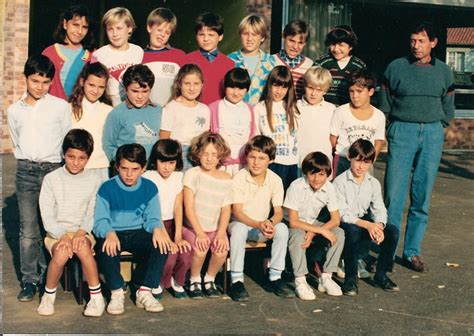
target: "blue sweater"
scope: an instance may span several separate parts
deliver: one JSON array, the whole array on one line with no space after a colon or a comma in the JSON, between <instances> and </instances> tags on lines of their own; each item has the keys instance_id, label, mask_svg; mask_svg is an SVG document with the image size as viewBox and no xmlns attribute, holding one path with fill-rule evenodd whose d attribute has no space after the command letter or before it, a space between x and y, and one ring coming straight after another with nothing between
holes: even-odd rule
<instances>
[{"instance_id":1,"label":"blue sweater","mask_svg":"<svg viewBox=\"0 0 474 336\"><path fill-rule=\"evenodd\" d=\"M161 125L161 120L162 110L160 106L154 106L150 104L141 108L130 107L126 101L116 106L109 114L105 122L103 138L103 148L109 160L113 160L117 150L121 145L133 143L141 144L146 150L148 158L153 145L159 138L159 133Z\"/></svg>"},{"instance_id":2,"label":"blue sweater","mask_svg":"<svg viewBox=\"0 0 474 336\"><path fill-rule=\"evenodd\" d=\"M397 121L419 123L431 123L441 121L444 127L448 126L450 121L454 116L454 83L452 71L445 63L433 57L429 63L424 64L418 63L411 57L403 57L395 60L389 64L384 74L382 82L380 101L379 107L388 117L390 121Z\"/></svg>"},{"instance_id":3,"label":"blue sweater","mask_svg":"<svg viewBox=\"0 0 474 336\"><path fill-rule=\"evenodd\" d=\"M101 185L96 198L95 218L93 231L96 236L100 238L105 238L108 232L114 231L135 230L142 228L151 233L155 227L162 228L162 224L158 190L156 186L152 181L140 177L135 186L127 186L121 181L119 176L115 176Z\"/></svg>"}]
</instances>

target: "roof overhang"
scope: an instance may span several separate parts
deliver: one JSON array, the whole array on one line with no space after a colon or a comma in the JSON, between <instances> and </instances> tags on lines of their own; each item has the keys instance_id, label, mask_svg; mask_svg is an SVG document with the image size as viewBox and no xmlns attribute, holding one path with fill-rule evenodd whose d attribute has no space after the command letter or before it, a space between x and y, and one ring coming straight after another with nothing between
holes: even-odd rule
<instances>
[{"instance_id":1,"label":"roof overhang","mask_svg":"<svg viewBox=\"0 0 474 336\"><path fill-rule=\"evenodd\" d=\"M385 4L383 3L390 4L411 4L419 5L442 6L461 7L470 8L474 8L474 0L347 0L341 2L362 3L372 3Z\"/></svg>"}]
</instances>

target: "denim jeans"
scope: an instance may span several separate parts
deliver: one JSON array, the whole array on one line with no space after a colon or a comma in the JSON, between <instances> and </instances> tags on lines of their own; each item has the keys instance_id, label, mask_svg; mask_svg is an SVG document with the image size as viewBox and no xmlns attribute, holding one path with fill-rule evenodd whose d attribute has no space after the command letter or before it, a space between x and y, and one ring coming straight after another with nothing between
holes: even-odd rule
<instances>
[{"instance_id":1,"label":"denim jeans","mask_svg":"<svg viewBox=\"0 0 474 336\"><path fill-rule=\"evenodd\" d=\"M40 221L38 205L41 186L44 176L50 172L60 167L60 163L39 162L35 162L27 160L17 160L16 183L16 189L18 202L20 226L19 236L20 254L20 268L22 275L22 283L37 283L42 282L47 265L45 257L45 251L43 247L43 242L44 230Z\"/></svg>"},{"instance_id":2,"label":"denim jeans","mask_svg":"<svg viewBox=\"0 0 474 336\"><path fill-rule=\"evenodd\" d=\"M361 242L371 240L370 236L367 230L360 227L355 224L342 223L341 226L345 233L345 244L343 254L345 265L345 279L357 279L358 265L358 250L361 246ZM399 231L397 227L388 223L384 230L384 240L380 245L380 252L377 263L376 272L376 277L381 278L385 277L386 273L393 268L393 258L397 245L399 237Z\"/></svg>"},{"instance_id":3,"label":"denim jeans","mask_svg":"<svg viewBox=\"0 0 474 336\"><path fill-rule=\"evenodd\" d=\"M297 164L291 165L286 165L275 163L271 163L268 168L278 175L282 180L283 185L284 189L285 192L293 181L297 179L298 175L298 168Z\"/></svg>"},{"instance_id":4,"label":"denim jeans","mask_svg":"<svg viewBox=\"0 0 474 336\"><path fill-rule=\"evenodd\" d=\"M158 248L154 247L152 241L152 234L143 229L135 230L115 231L119 239L122 251L127 251L133 254L134 259L138 260L137 266L132 277L132 279L136 285L142 285L151 288L157 288L160 282L163 269L167 256L166 254L161 254ZM106 283L110 290L115 290L123 287L124 281L120 273L120 255L114 256L107 255L107 253L102 251L102 247L105 241L105 238L97 238L96 250L98 257L100 269L104 275Z\"/></svg>"},{"instance_id":5,"label":"denim jeans","mask_svg":"<svg viewBox=\"0 0 474 336\"><path fill-rule=\"evenodd\" d=\"M410 186L410 204L408 209L407 222L403 252L403 256L408 259L421 254L421 245L428 223L428 215L431 195L441 158L444 139L444 132L440 122L426 124L401 122L395 121L390 124L387 134L388 144L388 155L385 179L385 202L388 212L388 221L401 230L401 222L406 199L407 190ZM413 170L413 176L410 183L410 175Z\"/></svg>"}]
</instances>

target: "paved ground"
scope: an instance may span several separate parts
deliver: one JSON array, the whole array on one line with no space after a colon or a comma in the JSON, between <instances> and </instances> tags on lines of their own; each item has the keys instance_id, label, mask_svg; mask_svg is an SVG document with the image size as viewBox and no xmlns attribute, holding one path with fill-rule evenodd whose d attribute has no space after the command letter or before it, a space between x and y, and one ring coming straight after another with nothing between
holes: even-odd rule
<instances>
[{"instance_id":1,"label":"paved ground","mask_svg":"<svg viewBox=\"0 0 474 336\"><path fill-rule=\"evenodd\" d=\"M135 307L130 300L126 300L126 313L121 316L111 316L106 314L100 318L86 318L81 315L83 308L75 303L72 294L59 291L56 306L56 314L51 317L41 317L34 312L39 302L19 303L16 298L19 287L14 266L17 262L17 211L14 193L14 179L15 161L11 155L3 155L3 217L4 231L3 246L3 333L101 333L228 334L304 334L375 335L423 334L436 335L474 335L474 268L472 263L474 255L474 208L474 153L456 152L444 155L432 200L431 219L424 243L424 258L430 267L430 273L418 274L396 265L392 278L402 288L400 293L386 293L365 282L360 283L360 293L358 297L329 297L324 294L317 294L317 301L305 302L298 299L281 299L266 292L250 278L245 279L251 296L250 301L244 304L235 303L227 297L197 301L187 300L179 301L166 294L163 300L165 311L159 314L149 314ZM384 163L382 158L376 167L376 175L379 179L383 176ZM458 263L459 267L448 267L445 263Z\"/></svg>"}]
</instances>

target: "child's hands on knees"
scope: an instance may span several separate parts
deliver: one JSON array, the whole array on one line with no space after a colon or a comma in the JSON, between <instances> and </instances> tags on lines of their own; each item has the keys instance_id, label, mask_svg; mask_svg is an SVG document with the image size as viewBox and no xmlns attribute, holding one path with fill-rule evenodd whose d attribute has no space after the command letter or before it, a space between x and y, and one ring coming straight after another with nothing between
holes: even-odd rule
<instances>
[{"instance_id":1,"label":"child's hands on knees","mask_svg":"<svg viewBox=\"0 0 474 336\"><path fill-rule=\"evenodd\" d=\"M206 233L202 232L197 234L196 235L196 245L201 252L205 252L208 250L210 243L209 237L208 237Z\"/></svg>"},{"instance_id":2,"label":"child's hands on knees","mask_svg":"<svg viewBox=\"0 0 474 336\"><path fill-rule=\"evenodd\" d=\"M72 242L68 235L67 234L63 234L60 238L58 243L56 247L56 251L61 251L67 254L69 258L72 258L73 254Z\"/></svg>"},{"instance_id":3,"label":"child's hands on knees","mask_svg":"<svg viewBox=\"0 0 474 336\"><path fill-rule=\"evenodd\" d=\"M229 243L225 232L221 233L222 232L218 232L215 237L213 241L213 243L216 248L216 252L221 253L225 252L229 250Z\"/></svg>"},{"instance_id":4,"label":"child's hands on knees","mask_svg":"<svg viewBox=\"0 0 474 336\"><path fill-rule=\"evenodd\" d=\"M75 253L77 253L83 246L87 246L87 241L88 239L86 237L87 232L85 230L79 229L74 235L72 239L72 251Z\"/></svg>"},{"instance_id":5,"label":"child's hands on knees","mask_svg":"<svg viewBox=\"0 0 474 336\"><path fill-rule=\"evenodd\" d=\"M307 249L310 245L315 235L315 233L311 232L306 232L305 236L305 240L304 241L301 245L302 250L303 249Z\"/></svg>"},{"instance_id":6,"label":"child's hands on knees","mask_svg":"<svg viewBox=\"0 0 474 336\"><path fill-rule=\"evenodd\" d=\"M275 232L273 224L268 220L263 220L265 221L261 221L259 225L259 228L265 238L270 239L272 239L274 235L274 231Z\"/></svg>"},{"instance_id":7,"label":"child's hands on knees","mask_svg":"<svg viewBox=\"0 0 474 336\"><path fill-rule=\"evenodd\" d=\"M117 256L117 252L121 250L120 243L120 241L117 235L114 231L110 231L112 232L107 233L105 242L104 243L102 247L102 252L106 252L107 255L112 257Z\"/></svg>"},{"instance_id":8,"label":"child's hands on knees","mask_svg":"<svg viewBox=\"0 0 474 336\"><path fill-rule=\"evenodd\" d=\"M153 245L155 248L159 248L161 254L165 254L170 253L175 254L177 250L176 246L169 237L165 229L163 228L154 228L153 233L152 239Z\"/></svg>"},{"instance_id":9,"label":"child's hands on knees","mask_svg":"<svg viewBox=\"0 0 474 336\"><path fill-rule=\"evenodd\" d=\"M178 249L179 254L180 253L182 253L186 252L191 251L191 245L185 240L181 238L177 238L179 239L175 239L175 243Z\"/></svg>"}]
</instances>

